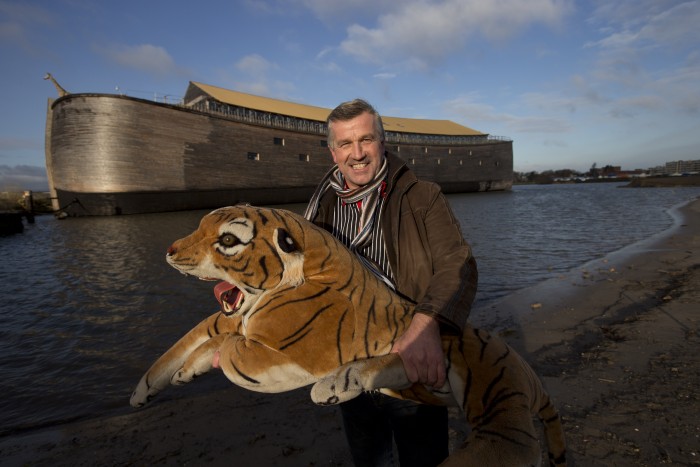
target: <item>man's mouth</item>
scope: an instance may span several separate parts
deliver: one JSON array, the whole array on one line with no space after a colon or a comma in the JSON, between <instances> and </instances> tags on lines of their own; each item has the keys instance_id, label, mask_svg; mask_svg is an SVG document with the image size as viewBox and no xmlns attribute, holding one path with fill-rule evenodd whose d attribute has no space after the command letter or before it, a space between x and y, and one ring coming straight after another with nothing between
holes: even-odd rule
<instances>
[{"instance_id":1,"label":"man's mouth","mask_svg":"<svg viewBox=\"0 0 700 467\"><path fill-rule=\"evenodd\" d=\"M223 313L227 315L235 314L241 307L244 301L244 295L236 286L227 282L219 282L214 288L214 293L217 300L221 304Z\"/></svg>"}]
</instances>

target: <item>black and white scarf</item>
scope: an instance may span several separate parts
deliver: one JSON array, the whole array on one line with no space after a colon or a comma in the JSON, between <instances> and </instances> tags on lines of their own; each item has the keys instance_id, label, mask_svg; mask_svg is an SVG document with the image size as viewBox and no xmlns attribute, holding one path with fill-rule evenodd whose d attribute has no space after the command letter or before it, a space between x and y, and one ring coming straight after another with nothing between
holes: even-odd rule
<instances>
[{"instance_id":1,"label":"black and white scarf","mask_svg":"<svg viewBox=\"0 0 700 467\"><path fill-rule=\"evenodd\" d=\"M337 196L346 203L350 204L359 203L360 213L359 233L351 240L349 247L351 251L355 253L367 268L393 288L393 284L377 266L363 255L359 253L359 249L365 245L370 237L375 221L379 216L377 208L386 185L385 181L388 171L387 157L384 157L379 170L371 182L364 186L352 189L348 188L337 165L327 172L314 193L305 212L304 217L309 220L313 220L318 210L320 200L328 189L333 188Z\"/></svg>"}]
</instances>

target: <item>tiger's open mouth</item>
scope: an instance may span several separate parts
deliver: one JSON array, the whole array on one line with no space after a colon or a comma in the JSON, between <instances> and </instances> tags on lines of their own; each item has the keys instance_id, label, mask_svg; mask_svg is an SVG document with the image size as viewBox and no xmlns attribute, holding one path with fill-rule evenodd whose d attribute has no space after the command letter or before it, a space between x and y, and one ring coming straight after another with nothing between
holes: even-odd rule
<instances>
[{"instance_id":1,"label":"tiger's open mouth","mask_svg":"<svg viewBox=\"0 0 700 467\"><path fill-rule=\"evenodd\" d=\"M214 288L214 293L216 298L222 306L222 312L228 316L234 314L241 309L244 301L244 294L234 285L227 282L219 282Z\"/></svg>"}]
</instances>

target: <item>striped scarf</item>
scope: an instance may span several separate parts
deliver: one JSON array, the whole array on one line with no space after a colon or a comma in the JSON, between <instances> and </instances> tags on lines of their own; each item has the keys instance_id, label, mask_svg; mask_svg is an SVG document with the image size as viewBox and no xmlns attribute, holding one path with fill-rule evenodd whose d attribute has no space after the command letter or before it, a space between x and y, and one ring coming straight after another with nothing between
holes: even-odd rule
<instances>
[{"instance_id":1,"label":"striped scarf","mask_svg":"<svg viewBox=\"0 0 700 467\"><path fill-rule=\"evenodd\" d=\"M377 217L376 213L383 190L383 186L388 172L387 158L384 157L380 168L371 182L364 186L353 189L347 188L340 171L337 166L332 167L324 177L314 193L304 214L306 220L313 220L318 210L320 199L329 188L333 188L340 199L349 204L357 203L361 212L360 217L359 233L351 240L350 250L357 255L364 265L393 288L393 284L375 264L358 252L360 247L364 246L370 238L374 223Z\"/></svg>"}]
</instances>

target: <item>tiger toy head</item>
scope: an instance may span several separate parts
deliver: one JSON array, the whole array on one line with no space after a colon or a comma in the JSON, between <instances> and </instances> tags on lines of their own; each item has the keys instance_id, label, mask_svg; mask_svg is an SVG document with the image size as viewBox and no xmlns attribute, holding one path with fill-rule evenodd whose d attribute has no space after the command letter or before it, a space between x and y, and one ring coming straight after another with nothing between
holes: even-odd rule
<instances>
[{"instance_id":1,"label":"tiger toy head","mask_svg":"<svg viewBox=\"0 0 700 467\"><path fill-rule=\"evenodd\" d=\"M256 209L252 217L250 208L229 207L216 210L203 218L197 230L190 235L175 242L167 251L166 258L168 263L186 275L193 275L203 280L220 280L231 286L217 288L226 294L226 299L222 303L224 313L244 315L252 309L264 293L283 287L295 287L304 282L304 255L300 246L290 233L291 230L299 241L305 241L298 224L294 220L294 216L283 217L272 211Z\"/></svg>"},{"instance_id":2,"label":"tiger toy head","mask_svg":"<svg viewBox=\"0 0 700 467\"><path fill-rule=\"evenodd\" d=\"M393 343L403 334L413 317L414 304L396 294L371 272L332 235L292 212L241 205L218 209L205 216L194 233L173 243L166 255L167 262L181 272L204 280L223 281L214 288L223 309L203 320L162 355L142 377L131 397L131 405L139 408L169 384L183 384L210 370L215 356L227 379L240 386L259 392L281 392L312 384L311 399L320 404L333 404L351 399L366 390L379 390L393 396L433 404L461 406L473 428L463 448L449 456L444 465L535 465L541 453L532 419L534 415L544 422L551 465L565 465L565 445L559 417L532 368L504 342L484 331L467 326L462 336L443 336L448 381L443 388L431 389L409 382L399 355L390 353Z\"/></svg>"}]
</instances>

